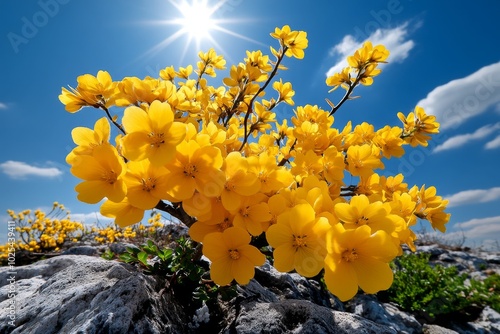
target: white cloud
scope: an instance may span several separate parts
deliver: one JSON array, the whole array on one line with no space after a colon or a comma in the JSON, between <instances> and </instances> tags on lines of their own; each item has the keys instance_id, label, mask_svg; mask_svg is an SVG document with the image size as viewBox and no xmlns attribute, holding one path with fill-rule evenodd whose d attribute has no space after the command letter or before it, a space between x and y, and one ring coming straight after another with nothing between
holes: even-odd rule
<instances>
[{"instance_id":1,"label":"white cloud","mask_svg":"<svg viewBox=\"0 0 500 334\"><path fill-rule=\"evenodd\" d=\"M474 240L480 240L484 243L490 243L491 240L500 240L500 216L495 216L493 217L479 218L475 218L467 221L455 224L454 227L456 229L461 229L466 237L466 238Z\"/></svg>"},{"instance_id":2,"label":"white cloud","mask_svg":"<svg viewBox=\"0 0 500 334\"><path fill-rule=\"evenodd\" d=\"M494 201L500 198L500 187L495 187L488 189L478 189L462 191L455 194L443 197L449 201L448 207L452 207L457 206L478 203L482 203Z\"/></svg>"},{"instance_id":3,"label":"white cloud","mask_svg":"<svg viewBox=\"0 0 500 334\"><path fill-rule=\"evenodd\" d=\"M475 132L471 133L454 136L448 139L442 144L436 147L433 152L437 152L451 149L460 147L468 143L473 140L477 140L482 139L488 136L493 133L500 128L500 123L497 123L492 125L492 124L484 126L476 130Z\"/></svg>"},{"instance_id":4,"label":"white cloud","mask_svg":"<svg viewBox=\"0 0 500 334\"><path fill-rule=\"evenodd\" d=\"M7 104L0 102L0 110L7 109L7 107L8 109Z\"/></svg>"},{"instance_id":5,"label":"white cloud","mask_svg":"<svg viewBox=\"0 0 500 334\"><path fill-rule=\"evenodd\" d=\"M435 88L423 99L418 102L418 105L424 108L428 114L433 114L441 124L442 129L456 127L464 122L468 119L484 112L491 108L495 108L500 101L500 62L483 67L474 73L463 78L457 79Z\"/></svg>"},{"instance_id":6,"label":"white cloud","mask_svg":"<svg viewBox=\"0 0 500 334\"><path fill-rule=\"evenodd\" d=\"M407 40L408 30L408 21L402 25L391 29L378 29L374 32L364 41L358 41L351 35L347 35L343 38L342 42L334 46L330 51L330 56L334 56L338 55L337 63L328 70L326 75L330 76L337 72L340 72L346 65L347 67L346 57L353 54L356 50L362 46L364 42L368 40L372 42L373 45L383 44L390 52L389 63L401 62L408 57L410 50L414 47L415 43L411 40Z\"/></svg>"},{"instance_id":7,"label":"white cloud","mask_svg":"<svg viewBox=\"0 0 500 334\"><path fill-rule=\"evenodd\" d=\"M92 212L90 213L75 213L77 214L72 213L70 214L71 220L81 222L85 224L85 225L94 226L92 225L104 226L113 221L114 221L114 219L103 216L100 212Z\"/></svg>"},{"instance_id":8,"label":"white cloud","mask_svg":"<svg viewBox=\"0 0 500 334\"><path fill-rule=\"evenodd\" d=\"M10 160L0 164L0 171L8 176L13 179L24 179L28 176L37 176L42 177L53 178L62 175L63 172L59 169L55 167L42 167L32 166L24 162L14 161Z\"/></svg>"},{"instance_id":9,"label":"white cloud","mask_svg":"<svg viewBox=\"0 0 500 334\"><path fill-rule=\"evenodd\" d=\"M500 216L493 216L495 217L477 218L471 219L467 221L454 224L444 234L434 231L428 232L421 236L417 233L422 240L426 237L431 239L440 240L441 242L459 246L468 246L474 248L480 248L486 250L498 250L500 246L499 242L500 238Z\"/></svg>"},{"instance_id":10,"label":"white cloud","mask_svg":"<svg viewBox=\"0 0 500 334\"><path fill-rule=\"evenodd\" d=\"M495 149L500 147L500 135L494 139L488 142L485 146L486 149Z\"/></svg>"}]
</instances>

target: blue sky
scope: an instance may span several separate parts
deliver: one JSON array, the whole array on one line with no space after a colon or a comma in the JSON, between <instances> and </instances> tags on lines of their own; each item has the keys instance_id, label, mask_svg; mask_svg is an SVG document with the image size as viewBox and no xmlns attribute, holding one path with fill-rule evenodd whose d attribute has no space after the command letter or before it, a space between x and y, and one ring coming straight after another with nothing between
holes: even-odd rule
<instances>
[{"instance_id":1,"label":"blue sky","mask_svg":"<svg viewBox=\"0 0 500 334\"><path fill-rule=\"evenodd\" d=\"M355 125L367 120L379 128L386 124L399 125L396 114L399 110L406 114L418 104L437 117L442 124L442 132L425 148L408 149L405 158L388 162L384 174L405 173L408 185L436 185L439 194L450 200L449 211L453 215L447 231L451 238L465 235L467 243L473 246L500 243L500 179L497 166L500 162L500 38L500 3L496 1L464 1L458 5L448 2L399 0L379 1L276 1L229 0L221 4L213 15L220 29L211 29L210 38L190 41L185 33L167 45L166 40L180 29L179 25L163 23L183 16L168 0L140 1L124 0L96 1L57 0L17 1L0 2L0 72L3 82L0 91L0 138L2 145L0 153L0 222L7 222L6 210L47 209L57 200L71 210L73 218L91 222L102 219L97 213L100 206L79 203L73 188L80 181L69 173L64 157L74 146L69 132L76 126L91 126L102 115L97 109L86 108L75 114L68 114L58 99L62 86L76 86L76 77L86 73L95 74L100 70L107 70L116 81L128 76L157 76L160 69L172 65L178 67L196 63L198 51L213 47L232 64L242 60L246 50L262 50L269 54L269 45L277 46L269 34L277 26L290 25L293 30L305 30L308 34L309 43L304 61L287 59L288 71L282 73L283 79L294 84L296 105L315 104L328 109L325 98L336 101L341 91L329 94L324 82L327 74L341 67L343 59L368 38L375 44L383 43L392 52L388 62L372 87L360 87L357 92L363 98L348 102L336 115L334 125L341 128L351 119ZM279 106L277 112L282 117L291 118L292 107ZM0 233L4 237L7 230L6 226Z\"/></svg>"}]
</instances>

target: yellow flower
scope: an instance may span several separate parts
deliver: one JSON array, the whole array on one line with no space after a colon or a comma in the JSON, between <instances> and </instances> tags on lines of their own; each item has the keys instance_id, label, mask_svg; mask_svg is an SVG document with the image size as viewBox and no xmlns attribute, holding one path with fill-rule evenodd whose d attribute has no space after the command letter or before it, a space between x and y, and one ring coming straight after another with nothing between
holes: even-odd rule
<instances>
[{"instance_id":1,"label":"yellow flower","mask_svg":"<svg viewBox=\"0 0 500 334\"><path fill-rule=\"evenodd\" d=\"M126 167L122 157L119 156L117 150L112 146L108 144L99 146L94 149L92 155L83 155L71 166L71 174L86 181L78 184L75 189L78 193L78 199L84 202L93 204L97 203L105 197L117 202L121 201L125 196L127 190L122 178L126 171Z\"/></svg>"},{"instance_id":2,"label":"yellow flower","mask_svg":"<svg viewBox=\"0 0 500 334\"><path fill-rule=\"evenodd\" d=\"M77 78L78 85L77 87L79 91L83 91L88 92L94 96L104 104L104 105L109 104L109 100L112 99L116 89L117 83L112 81L111 77L107 71L98 71L96 78L95 76L89 74L85 74Z\"/></svg>"},{"instance_id":3,"label":"yellow flower","mask_svg":"<svg viewBox=\"0 0 500 334\"><path fill-rule=\"evenodd\" d=\"M378 147L367 144L362 145L358 145L350 146L347 151L347 168L350 173L354 176L368 177L369 175L373 174L373 170L377 168L384 168L384 165L381 161L379 157L380 153L380 149Z\"/></svg>"},{"instance_id":4,"label":"yellow flower","mask_svg":"<svg viewBox=\"0 0 500 334\"><path fill-rule=\"evenodd\" d=\"M100 212L105 217L115 218L115 223L119 226L123 228L130 225L137 223L143 219L145 210L136 207L130 204L126 197L123 201L119 202L115 202L108 200L101 205Z\"/></svg>"},{"instance_id":5,"label":"yellow flower","mask_svg":"<svg viewBox=\"0 0 500 334\"><path fill-rule=\"evenodd\" d=\"M276 114L270 111L263 105L255 101L254 108L255 115L252 115L252 124L249 131L253 133L255 138L258 134L258 132L264 132L271 129L272 127L270 123L276 122L275 118Z\"/></svg>"},{"instance_id":6,"label":"yellow flower","mask_svg":"<svg viewBox=\"0 0 500 334\"><path fill-rule=\"evenodd\" d=\"M363 195L358 195L351 198L350 203L340 203L336 204L334 209L336 215L343 224L346 229L355 229L360 226L364 225L368 225L372 230L374 232L378 230L383 230L390 234L394 231L396 227L393 221L389 216L390 212L390 207L379 201L372 203L371 204L367 196Z\"/></svg>"},{"instance_id":7,"label":"yellow flower","mask_svg":"<svg viewBox=\"0 0 500 334\"><path fill-rule=\"evenodd\" d=\"M164 102L168 100L173 96L175 97L175 85L170 81L163 80L147 77L142 80L136 77L127 77L117 84L118 93L116 97L115 104L118 106L124 107L132 105L139 105L142 103L146 103L150 104L157 100L161 102Z\"/></svg>"},{"instance_id":8,"label":"yellow flower","mask_svg":"<svg viewBox=\"0 0 500 334\"><path fill-rule=\"evenodd\" d=\"M168 103L162 103L158 101L154 101L146 111L138 107L133 106L126 109L124 113L123 121L123 125L127 133L122 139L123 150L123 154L128 160L138 161L148 159L155 165L163 165L172 160L175 154L175 148L184 138L186 134L186 128L184 124L174 121L174 115L170 106Z\"/></svg>"},{"instance_id":9,"label":"yellow flower","mask_svg":"<svg viewBox=\"0 0 500 334\"><path fill-rule=\"evenodd\" d=\"M434 134L439 133L439 124L436 120L436 116L428 115L426 114L423 108L416 106L414 112L411 112L406 118L400 111L397 115L399 119L403 122L404 126L404 131L402 135L405 141L413 147L420 145L424 146L424 147L428 146L427 141L431 138L428 134Z\"/></svg>"},{"instance_id":10,"label":"yellow flower","mask_svg":"<svg viewBox=\"0 0 500 334\"><path fill-rule=\"evenodd\" d=\"M263 265L265 261L265 256L255 247L249 244L251 239L250 235L243 229L236 227L231 227L222 232L209 233L203 240L203 253L211 262L210 271L210 275L213 281L219 285L227 285L234 279L241 285L248 284L255 274L254 267Z\"/></svg>"},{"instance_id":11,"label":"yellow flower","mask_svg":"<svg viewBox=\"0 0 500 334\"><path fill-rule=\"evenodd\" d=\"M299 106L295 111L295 116L291 119L296 128L300 128L303 123L317 124L318 128L316 130L321 132L326 131L326 129L330 128L334 121L334 117L330 116L328 112L320 108L316 105L307 105L303 107Z\"/></svg>"},{"instance_id":12,"label":"yellow flower","mask_svg":"<svg viewBox=\"0 0 500 334\"><path fill-rule=\"evenodd\" d=\"M400 158L405 152L402 146L404 141L401 137L402 133L402 129L398 127L385 126L385 127L377 131L373 141L376 145L382 149L382 153L385 157L389 159L393 156Z\"/></svg>"},{"instance_id":13,"label":"yellow flower","mask_svg":"<svg viewBox=\"0 0 500 334\"><path fill-rule=\"evenodd\" d=\"M427 219L431 223L432 227L444 233L446 230L445 224L450 220L451 215L444 212L448 203L448 200L443 200L441 196L436 196L436 187L425 188L423 185L419 190L417 186L413 186L409 193L417 204L414 212L416 216L422 219Z\"/></svg>"},{"instance_id":14,"label":"yellow flower","mask_svg":"<svg viewBox=\"0 0 500 334\"><path fill-rule=\"evenodd\" d=\"M329 86L333 86L333 88L328 92L331 92L335 90L340 86L347 90L350 86L352 82L351 76L350 74L351 70L348 66L341 71L342 72L336 73L326 79L326 85Z\"/></svg>"},{"instance_id":15,"label":"yellow flower","mask_svg":"<svg viewBox=\"0 0 500 334\"><path fill-rule=\"evenodd\" d=\"M176 72L176 76L183 79L188 79L190 74L193 72L193 66L191 65L189 65L185 68L180 66L178 72Z\"/></svg>"},{"instance_id":16,"label":"yellow flower","mask_svg":"<svg viewBox=\"0 0 500 334\"><path fill-rule=\"evenodd\" d=\"M247 230L251 235L256 236L260 235L268 227L271 216L268 204L267 203L267 196L260 193L255 195L243 198L239 207L235 210L230 211L234 214L233 225Z\"/></svg>"},{"instance_id":17,"label":"yellow flower","mask_svg":"<svg viewBox=\"0 0 500 334\"><path fill-rule=\"evenodd\" d=\"M292 84L289 82L283 83L281 78L279 82L277 81L273 83L273 87L279 94L278 103L282 101L292 106L294 105L294 100L293 102L292 98L295 94L295 92L292 88Z\"/></svg>"},{"instance_id":18,"label":"yellow flower","mask_svg":"<svg viewBox=\"0 0 500 334\"><path fill-rule=\"evenodd\" d=\"M389 51L382 45L378 45L374 47L370 41L366 41L361 48L355 51L354 55L348 57L347 60L350 66L359 70L360 70L367 66L368 64L373 63L385 62L389 55Z\"/></svg>"},{"instance_id":19,"label":"yellow flower","mask_svg":"<svg viewBox=\"0 0 500 334\"><path fill-rule=\"evenodd\" d=\"M215 77L215 72L213 72L214 67L215 68L220 70L225 69L226 60L224 59L222 55L217 55L214 49L210 48L208 52L204 53L200 51L198 55L201 61L201 62L198 63L202 63L206 73L211 76ZM206 72L207 68L213 70L210 72ZM198 67L200 71L201 70L199 65Z\"/></svg>"},{"instance_id":20,"label":"yellow flower","mask_svg":"<svg viewBox=\"0 0 500 334\"><path fill-rule=\"evenodd\" d=\"M65 88L62 88L62 92L59 96L60 102L64 104L67 111L72 113L77 111L84 106L92 106L97 107L101 105L109 107L113 100L116 86L116 83L112 82L111 76L105 71L99 71L97 77L87 74L77 77L78 85L76 89L70 87L71 91Z\"/></svg>"},{"instance_id":21,"label":"yellow flower","mask_svg":"<svg viewBox=\"0 0 500 334\"><path fill-rule=\"evenodd\" d=\"M257 193L260 189L260 183L256 174L249 172L249 166L247 158L243 157L240 152L232 152L227 155L223 168L226 179L221 196L223 206L230 211L236 210L240 207L243 200L243 196L251 196Z\"/></svg>"},{"instance_id":22,"label":"yellow flower","mask_svg":"<svg viewBox=\"0 0 500 334\"><path fill-rule=\"evenodd\" d=\"M306 153L301 152L297 152L294 160L292 163L292 167L291 171L293 175L295 175L297 180L300 182L300 180L309 176L313 175L317 175L323 170L322 157L318 155L311 150L307 150Z\"/></svg>"},{"instance_id":23,"label":"yellow flower","mask_svg":"<svg viewBox=\"0 0 500 334\"><path fill-rule=\"evenodd\" d=\"M269 56L265 55L262 54L262 51L258 50L259 51L246 51L247 58L244 59L246 63L261 70L262 71L267 72L271 72L273 68L271 64L269 62ZM267 78L267 74L265 77Z\"/></svg>"},{"instance_id":24,"label":"yellow flower","mask_svg":"<svg viewBox=\"0 0 500 334\"><path fill-rule=\"evenodd\" d=\"M345 166L344 159L344 155L340 152L339 152L335 146L331 146L326 150L324 151L323 156L322 162L323 166L323 176L326 181L331 182L339 182L343 179Z\"/></svg>"},{"instance_id":25,"label":"yellow flower","mask_svg":"<svg viewBox=\"0 0 500 334\"><path fill-rule=\"evenodd\" d=\"M59 96L60 102L65 105L66 111L73 113L79 111L82 107L87 106L93 106L97 104L98 100L88 92L84 91L80 92L76 89L70 87L71 91L63 87L62 92Z\"/></svg>"},{"instance_id":26,"label":"yellow flower","mask_svg":"<svg viewBox=\"0 0 500 334\"><path fill-rule=\"evenodd\" d=\"M256 174L261 185L260 190L263 193L275 192L282 188L290 185L295 180L289 170L277 166L276 158L266 152L265 152L257 156L252 156L248 158L250 172Z\"/></svg>"},{"instance_id":27,"label":"yellow flower","mask_svg":"<svg viewBox=\"0 0 500 334\"><path fill-rule=\"evenodd\" d=\"M193 240L198 242L202 242L206 235L215 232L223 232L227 229L233 226L232 222L235 216L222 208L222 215L217 215L217 217L213 217L208 221L202 221L200 220L194 223L189 229L189 235Z\"/></svg>"},{"instance_id":28,"label":"yellow flower","mask_svg":"<svg viewBox=\"0 0 500 334\"><path fill-rule=\"evenodd\" d=\"M328 253L325 259L325 270L324 279L328 289L341 300L345 301L355 296L358 291L358 286L365 292L370 294L387 289L391 286L393 279L393 273L388 263L398 254L398 249L391 238L386 232L381 230L372 234L370 228L365 225L355 229L347 230L341 224L337 224L327 233L327 249Z\"/></svg>"},{"instance_id":29,"label":"yellow flower","mask_svg":"<svg viewBox=\"0 0 500 334\"><path fill-rule=\"evenodd\" d=\"M275 27L275 32L270 34L272 37L278 39L283 46L287 48L285 55L289 57L293 56L298 59L304 58L304 49L308 47L307 33L303 31L292 31L288 25L284 25L281 29Z\"/></svg>"},{"instance_id":30,"label":"yellow flower","mask_svg":"<svg viewBox=\"0 0 500 334\"><path fill-rule=\"evenodd\" d=\"M175 79L176 75L175 70L173 66L170 66L160 70L159 74L160 78L161 78L168 81L172 81Z\"/></svg>"},{"instance_id":31,"label":"yellow flower","mask_svg":"<svg viewBox=\"0 0 500 334\"><path fill-rule=\"evenodd\" d=\"M157 166L152 165L148 160L143 160L141 161L131 161L127 163L128 169L124 177L127 188L127 197L130 204L143 210L153 209L161 199L171 199L168 195L169 186L166 176L168 172L165 167Z\"/></svg>"},{"instance_id":32,"label":"yellow flower","mask_svg":"<svg viewBox=\"0 0 500 334\"><path fill-rule=\"evenodd\" d=\"M170 172L166 179L169 186L169 194L177 201L185 200L193 196L195 190L208 197L215 197L220 195L224 181L224 174L220 169L223 163L222 155L218 148L210 146L205 146L201 147L199 143L194 140L193 140L179 144L174 159L167 167Z\"/></svg>"},{"instance_id":33,"label":"yellow flower","mask_svg":"<svg viewBox=\"0 0 500 334\"><path fill-rule=\"evenodd\" d=\"M273 253L274 257L274 265L276 269L282 272L287 272L294 269L301 275L307 277L312 277L318 274L323 267L323 262L325 254L325 249L324 238L325 234L331 227L327 219L323 217L316 217L315 211L309 203L299 204L290 210L283 213L278 217L277 223L270 226L265 234L268 242L274 249Z\"/></svg>"},{"instance_id":34,"label":"yellow flower","mask_svg":"<svg viewBox=\"0 0 500 334\"><path fill-rule=\"evenodd\" d=\"M228 79L227 77L223 79L223 83L228 86L231 87L238 87L242 88L248 76L248 74L245 68L246 67L232 65L230 69L230 76Z\"/></svg>"},{"instance_id":35,"label":"yellow flower","mask_svg":"<svg viewBox=\"0 0 500 334\"><path fill-rule=\"evenodd\" d=\"M375 135L374 126L368 123L367 122L363 122L363 123L355 127L353 132L345 136L345 144L348 146L357 145L370 144Z\"/></svg>"},{"instance_id":36,"label":"yellow flower","mask_svg":"<svg viewBox=\"0 0 500 334\"><path fill-rule=\"evenodd\" d=\"M76 163L75 159L78 159L77 155L92 155L93 149L98 146L109 143L110 133L110 126L108 120L104 117L96 121L95 125L93 130L89 128L83 127L77 127L73 129L71 133L73 140L78 146L69 153L66 158L66 163L71 164Z\"/></svg>"}]
</instances>

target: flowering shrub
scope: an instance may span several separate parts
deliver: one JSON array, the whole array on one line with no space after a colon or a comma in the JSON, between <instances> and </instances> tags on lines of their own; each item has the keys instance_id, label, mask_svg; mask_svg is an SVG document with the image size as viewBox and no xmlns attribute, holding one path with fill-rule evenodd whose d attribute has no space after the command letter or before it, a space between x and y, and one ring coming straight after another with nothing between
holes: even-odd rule
<instances>
[{"instance_id":1,"label":"flowering shrub","mask_svg":"<svg viewBox=\"0 0 500 334\"><path fill-rule=\"evenodd\" d=\"M387 126L376 130L368 122L353 126L350 121L342 130L334 128L334 115L345 102L353 98L353 90L360 85L370 85L381 70L377 67L388 59L389 51L383 46L367 42L348 59L349 66L325 80L328 87L345 89L345 94L336 104L327 99L328 110L316 105L296 106L291 120L277 120L273 108L282 103L294 106L292 84L276 79L279 72L287 69L281 64L287 56L302 59L308 44L307 33L285 27L275 29L271 36L279 42L279 48L271 48L271 56L258 51L247 51L243 62L231 66L220 86L211 86L207 77L216 77L217 70L225 69L226 61L212 49L205 53L200 51L195 71L192 66L176 69L171 66L161 70L158 78L127 77L115 82L107 71L78 76L76 88L63 89L59 98L68 112L74 113L86 106L102 109L106 116L97 120L93 129L82 127L73 128L72 136L76 146L66 159L73 175L83 180L75 188L78 199L89 204L104 201L100 210L104 216L112 217L119 226L125 227L142 221L145 211L153 208L167 212L189 227L189 235L195 241L203 244L203 253L211 262L211 279L220 286L235 281L245 285L254 275L254 267L264 264L265 256L251 242L263 234L272 249L275 268L285 272L293 270L306 277L315 276L324 271L324 279L329 290L343 300L351 299L360 288L369 294L389 288L393 280L389 262L402 253L401 245L405 244L414 249L415 235L410 228L418 218L428 220L434 229L444 232L450 216L445 211L448 202L437 195L434 187L408 187L401 174L387 177L376 173L384 167L383 159L400 158L405 152L405 146L426 146L431 134L438 133L439 124L419 106L407 115L397 113L404 126ZM113 144L110 123L119 131ZM125 108L122 116L119 108Z\"/></svg>"},{"instance_id":2,"label":"flowering shrub","mask_svg":"<svg viewBox=\"0 0 500 334\"><path fill-rule=\"evenodd\" d=\"M22 250L34 253L40 253L50 251L58 251L63 244L69 241L75 242L83 235L84 229L83 225L79 222L73 221L70 217L70 212L65 209L64 205L54 202L50 212L46 213L41 210L36 210L32 213L31 209L16 213L11 210L7 210L11 220L15 222L15 229L18 234L17 243L13 244L14 248L18 250ZM0 260L6 259L9 252L7 250L10 244L0 245Z\"/></svg>"},{"instance_id":3,"label":"flowering shrub","mask_svg":"<svg viewBox=\"0 0 500 334\"><path fill-rule=\"evenodd\" d=\"M137 239L145 239L154 236L158 229L163 227L164 225L161 220L162 218L161 213L153 212L148 220L147 226L141 223L133 226L120 227L115 224L111 224L101 228L97 227L92 227L90 233L94 235L94 240L102 244L106 244L124 240Z\"/></svg>"}]
</instances>

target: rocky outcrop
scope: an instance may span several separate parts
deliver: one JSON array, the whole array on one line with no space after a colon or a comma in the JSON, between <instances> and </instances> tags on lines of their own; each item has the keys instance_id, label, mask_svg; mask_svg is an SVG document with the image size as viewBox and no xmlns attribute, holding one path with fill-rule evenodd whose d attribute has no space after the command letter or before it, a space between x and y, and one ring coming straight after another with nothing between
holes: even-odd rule
<instances>
[{"instance_id":1,"label":"rocky outcrop","mask_svg":"<svg viewBox=\"0 0 500 334\"><path fill-rule=\"evenodd\" d=\"M237 296L227 302L219 301L216 308L205 305L194 312L188 310L166 285L163 279L143 274L133 266L115 261L104 260L97 256L99 250L85 246L66 251L63 255L16 268L16 327L9 326L9 281L10 269L6 267L0 268L0 333L35 333L40 334L65 333L400 333L500 333L500 314L487 306L475 321L467 323L458 322L445 328L436 325L422 324L410 314L401 311L396 304L380 302L374 295L359 295L346 304L342 303L327 291L321 288L319 283L296 274L278 273L269 263L257 269L255 277L247 286L238 287ZM433 254L433 260L444 264L455 265L479 277L484 274L485 268L496 271L500 269L500 256L488 253L474 255L469 252L455 252L427 246L419 249Z\"/></svg>"},{"instance_id":2,"label":"rocky outcrop","mask_svg":"<svg viewBox=\"0 0 500 334\"><path fill-rule=\"evenodd\" d=\"M188 319L181 309L177 308L176 304L169 301L168 295L161 293L161 282L151 277L138 272L134 267L114 261L107 261L101 258L82 255L62 255L27 266L17 268L16 328L9 327L4 312L6 299L5 291L0 289L0 308L0 333L37 333L42 334L71 333L184 333L183 325ZM6 282L7 271L0 270L0 282Z\"/></svg>"}]
</instances>

